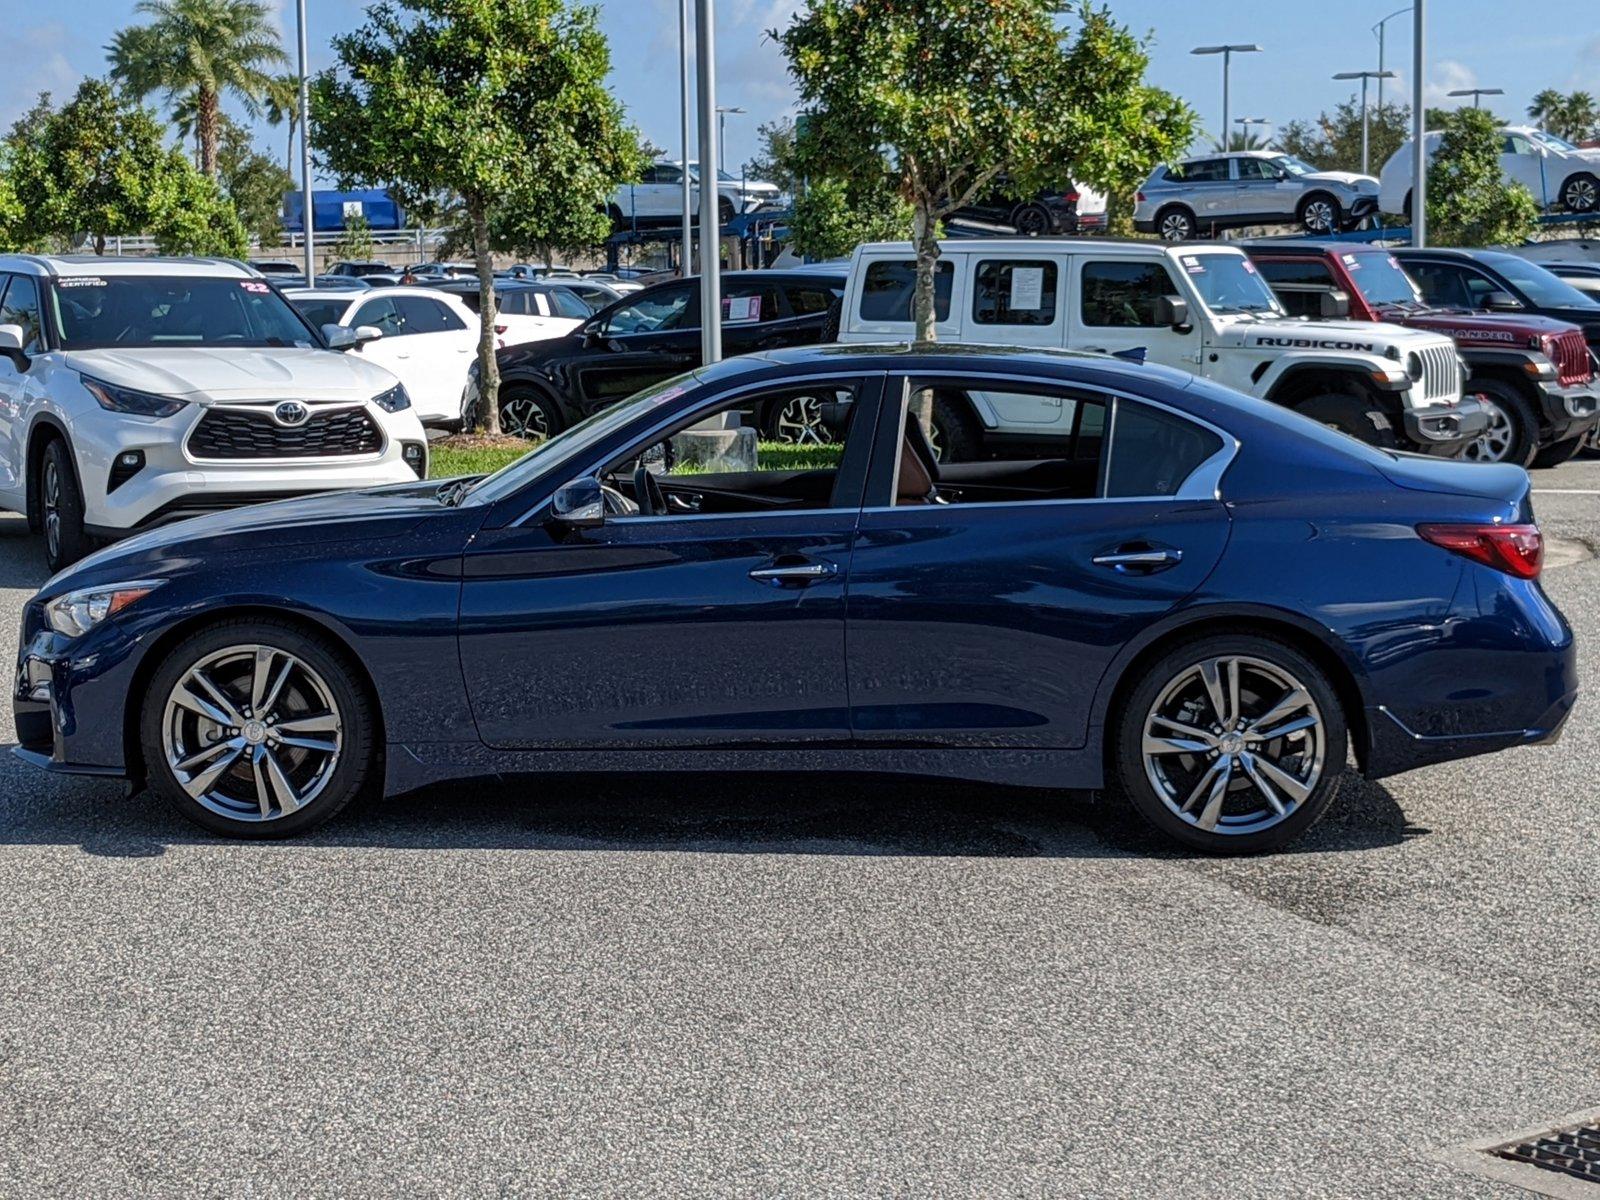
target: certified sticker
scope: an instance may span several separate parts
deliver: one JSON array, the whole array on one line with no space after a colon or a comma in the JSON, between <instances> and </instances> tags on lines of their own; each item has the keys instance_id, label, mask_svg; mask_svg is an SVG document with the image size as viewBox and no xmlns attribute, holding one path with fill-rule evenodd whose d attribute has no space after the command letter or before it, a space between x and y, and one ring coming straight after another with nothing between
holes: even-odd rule
<instances>
[{"instance_id":1,"label":"certified sticker","mask_svg":"<svg viewBox=\"0 0 1600 1200\"><path fill-rule=\"evenodd\" d=\"M106 287L106 280L100 277L78 276L76 277L61 277L56 280L56 287L61 288L86 287Z\"/></svg>"}]
</instances>

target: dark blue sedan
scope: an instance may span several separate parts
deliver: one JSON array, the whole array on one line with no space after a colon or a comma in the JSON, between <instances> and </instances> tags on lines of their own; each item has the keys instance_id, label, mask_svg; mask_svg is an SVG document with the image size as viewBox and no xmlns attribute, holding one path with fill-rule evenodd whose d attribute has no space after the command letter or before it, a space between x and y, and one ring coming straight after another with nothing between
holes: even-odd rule
<instances>
[{"instance_id":1,"label":"dark blue sedan","mask_svg":"<svg viewBox=\"0 0 1600 1200\"><path fill-rule=\"evenodd\" d=\"M297 499L206 517L134 536L51 580L24 609L15 706L21 757L44 768L142 780L211 831L251 837L288 836L328 819L368 784L390 794L435 781L552 771L803 769L889 771L1071 789L1113 788L1157 828L1200 850L1249 851L1281 846L1327 807L1350 754L1369 777L1556 737L1576 700L1573 634L1538 585L1542 547L1522 469L1394 455L1190 376L1101 357L960 348L816 347L736 359L648 389L568 430L495 475ZM923 432L933 404L964 397L1003 404L1024 429L977 461L943 465ZM757 444L752 431L706 428L771 401L825 412L834 440L811 448Z\"/></svg>"}]
</instances>

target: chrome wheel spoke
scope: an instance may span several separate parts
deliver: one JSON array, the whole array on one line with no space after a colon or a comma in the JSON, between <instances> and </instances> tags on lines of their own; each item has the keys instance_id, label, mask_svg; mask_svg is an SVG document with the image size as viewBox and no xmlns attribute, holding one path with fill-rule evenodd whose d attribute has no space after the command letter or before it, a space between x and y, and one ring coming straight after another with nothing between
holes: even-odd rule
<instances>
[{"instance_id":1,"label":"chrome wheel spoke","mask_svg":"<svg viewBox=\"0 0 1600 1200\"><path fill-rule=\"evenodd\" d=\"M236 723L229 715L210 700L196 693L181 683L173 696L174 703L219 725L230 726Z\"/></svg>"},{"instance_id":2,"label":"chrome wheel spoke","mask_svg":"<svg viewBox=\"0 0 1600 1200\"><path fill-rule=\"evenodd\" d=\"M245 744L242 739L233 738L215 742L174 765L176 770L187 772L193 772L195 768L222 752L231 749L236 751L242 749Z\"/></svg>"},{"instance_id":3,"label":"chrome wheel spoke","mask_svg":"<svg viewBox=\"0 0 1600 1200\"><path fill-rule=\"evenodd\" d=\"M1263 726L1268 726L1310 705L1311 701L1309 694L1300 688L1294 688L1281 697L1268 711L1255 718L1251 725L1258 730ZM1253 736L1266 737L1270 735L1257 733Z\"/></svg>"},{"instance_id":4,"label":"chrome wheel spoke","mask_svg":"<svg viewBox=\"0 0 1600 1200\"><path fill-rule=\"evenodd\" d=\"M1311 795L1312 787L1281 768L1265 756L1253 755L1253 759L1256 767L1272 784L1285 793L1298 804L1303 802Z\"/></svg>"},{"instance_id":5,"label":"chrome wheel spoke","mask_svg":"<svg viewBox=\"0 0 1600 1200\"><path fill-rule=\"evenodd\" d=\"M1202 740L1190 738L1164 738L1145 734L1142 745L1143 753L1150 755L1179 754L1201 755L1208 754L1214 743L1212 739Z\"/></svg>"},{"instance_id":6,"label":"chrome wheel spoke","mask_svg":"<svg viewBox=\"0 0 1600 1200\"><path fill-rule=\"evenodd\" d=\"M1279 816L1285 815L1287 809L1260 769L1258 759L1253 754L1246 754L1241 757L1241 764L1246 774L1255 786L1257 790Z\"/></svg>"},{"instance_id":7,"label":"chrome wheel spoke","mask_svg":"<svg viewBox=\"0 0 1600 1200\"><path fill-rule=\"evenodd\" d=\"M196 669L187 677L194 682L217 709L226 714L225 724L240 725L244 719L242 714L230 698L200 670Z\"/></svg>"},{"instance_id":8,"label":"chrome wheel spoke","mask_svg":"<svg viewBox=\"0 0 1600 1200\"><path fill-rule=\"evenodd\" d=\"M1150 724L1159 724L1179 734L1185 738L1197 740L1207 743L1208 747L1215 744L1215 737L1208 731L1159 715L1153 715L1150 720Z\"/></svg>"},{"instance_id":9,"label":"chrome wheel spoke","mask_svg":"<svg viewBox=\"0 0 1600 1200\"><path fill-rule=\"evenodd\" d=\"M193 797L198 798L210 791L213 786L238 760L243 751L243 744L227 743L228 752L202 771L181 782L187 792Z\"/></svg>"},{"instance_id":10,"label":"chrome wheel spoke","mask_svg":"<svg viewBox=\"0 0 1600 1200\"><path fill-rule=\"evenodd\" d=\"M1183 805L1180 812L1189 813L1202 799L1224 790L1231 771L1231 758L1223 757L1213 762L1196 785Z\"/></svg>"},{"instance_id":11,"label":"chrome wheel spoke","mask_svg":"<svg viewBox=\"0 0 1600 1200\"><path fill-rule=\"evenodd\" d=\"M292 717L276 723L275 730L280 735L301 735L313 733L339 733L341 725L338 716L330 711Z\"/></svg>"},{"instance_id":12,"label":"chrome wheel spoke","mask_svg":"<svg viewBox=\"0 0 1600 1200\"><path fill-rule=\"evenodd\" d=\"M1233 729L1238 722L1240 690L1239 663L1237 659L1218 659L1203 661L1199 666L1200 675L1218 723L1224 731Z\"/></svg>"},{"instance_id":13,"label":"chrome wheel spoke","mask_svg":"<svg viewBox=\"0 0 1600 1200\"><path fill-rule=\"evenodd\" d=\"M302 802L299 794L283 770L275 755L269 747L264 745L260 748L271 789L282 813L286 815L298 809Z\"/></svg>"},{"instance_id":14,"label":"chrome wheel spoke","mask_svg":"<svg viewBox=\"0 0 1600 1200\"><path fill-rule=\"evenodd\" d=\"M1267 730L1253 729L1248 735L1248 740L1259 742L1272 741L1312 727L1317 724L1317 718L1309 714Z\"/></svg>"},{"instance_id":15,"label":"chrome wheel spoke","mask_svg":"<svg viewBox=\"0 0 1600 1200\"><path fill-rule=\"evenodd\" d=\"M1210 788L1206 804L1195 823L1199 828L1206 831L1214 831L1218 822L1232 776L1233 760L1231 756L1224 756L1218 760L1217 767L1214 771L1214 780Z\"/></svg>"},{"instance_id":16,"label":"chrome wheel spoke","mask_svg":"<svg viewBox=\"0 0 1600 1200\"><path fill-rule=\"evenodd\" d=\"M312 738L280 735L270 739L273 744L317 751L321 753L334 753L338 748L338 742Z\"/></svg>"}]
</instances>

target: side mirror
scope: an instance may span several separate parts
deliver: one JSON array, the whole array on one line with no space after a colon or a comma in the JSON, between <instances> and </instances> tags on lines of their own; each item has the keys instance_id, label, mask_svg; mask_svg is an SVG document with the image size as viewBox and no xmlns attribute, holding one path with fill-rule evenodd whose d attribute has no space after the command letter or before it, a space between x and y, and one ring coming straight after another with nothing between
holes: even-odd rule
<instances>
[{"instance_id":1,"label":"side mirror","mask_svg":"<svg viewBox=\"0 0 1600 1200\"><path fill-rule=\"evenodd\" d=\"M588 325L583 328L583 343L585 348L592 348L600 344L602 340L599 325Z\"/></svg>"},{"instance_id":2,"label":"side mirror","mask_svg":"<svg viewBox=\"0 0 1600 1200\"><path fill-rule=\"evenodd\" d=\"M1483 301L1483 307L1492 310L1502 311L1517 310L1523 306L1508 292L1501 290L1495 290L1487 293Z\"/></svg>"},{"instance_id":3,"label":"side mirror","mask_svg":"<svg viewBox=\"0 0 1600 1200\"><path fill-rule=\"evenodd\" d=\"M361 345L381 339L384 335L383 331L378 327L370 325L362 325L354 327L353 332L356 345Z\"/></svg>"},{"instance_id":4,"label":"side mirror","mask_svg":"<svg viewBox=\"0 0 1600 1200\"><path fill-rule=\"evenodd\" d=\"M581 477L567 483L557 490L552 499L552 521L567 529L589 529L601 527L605 521L605 501L600 482L595 477Z\"/></svg>"},{"instance_id":5,"label":"side mirror","mask_svg":"<svg viewBox=\"0 0 1600 1200\"><path fill-rule=\"evenodd\" d=\"M355 347L357 343L355 330L342 325L329 323L322 326L321 331L329 348L336 350L347 350Z\"/></svg>"},{"instance_id":6,"label":"side mirror","mask_svg":"<svg viewBox=\"0 0 1600 1200\"><path fill-rule=\"evenodd\" d=\"M1349 294L1340 289L1332 288L1319 292L1319 317L1324 320L1346 318L1350 315L1351 307Z\"/></svg>"},{"instance_id":7,"label":"side mirror","mask_svg":"<svg viewBox=\"0 0 1600 1200\"><path fill-rule=\"evenodd\" d=\"M1155 320L1157 324L1166 325L1176 331L1185 332L1190 326L1188 302L1180 296L1160 296L1155 303Z\"/></svg>"},{"instance_id":8,"label":"side mirror","mask_svg":"<svg viewBox=\"0 0 1600 1200\"><path fill-rule=\"evenodd\" d=\"M18 371L26 370L31 361L24 350L24 341L25 333L21 325L11 324L0 325L0 355L11 359Z\"/></svg>"}]
</instances>

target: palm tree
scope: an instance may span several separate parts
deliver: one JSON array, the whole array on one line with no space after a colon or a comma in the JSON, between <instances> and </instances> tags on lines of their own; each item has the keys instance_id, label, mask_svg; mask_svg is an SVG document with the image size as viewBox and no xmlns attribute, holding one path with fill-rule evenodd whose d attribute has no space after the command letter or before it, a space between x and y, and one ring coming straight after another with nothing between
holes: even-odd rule
<instances>
[{"instance_id":1,"label":"palm tree","mask_svg":"<svg viewBox=\"0 0 1600 1200\"><path fill-rule=\"evenodd\" d=\"M1570 141L1581 142L1593 135L1596 126L1600 121L1600 111L1592 94L1582 91L1575 91L1566 97L1560 112L1560 127L1557 131L1560 136Z\"/></svg>"},{"instance_id":2,"label":"palm tree","mask_svg":"<svg viewBox=\"0 0 1600 1200\"><path fill-rule=\"evenodd\" d=\"M300 79L297 75L282 74L271 77L263 98L265 119L273 126L286 123L288 128L286 159L286 168L291 175L295 175L294 153L295 135L299 119Z\"/></svg>"},{"instance_id":3,"label":"palm tree","mask_svg":"<svg viewBox=\"0 0 1600 1200\"><path fill-rule=\"evenodd\" d=\"M1566 97L1556 89L1546 88L1536 94L1527 110L1528 117L1538 123L1541 129L1547 129L1551 123L1557 120L1566 101Z\"/></svg>"},{"instance_id":4,"label":"palm tree","mask_svg":"<svg viewBox=\"0 0 1600 1200\"><path fill-rule=\"evenodd\" d=\"M1226 147L1218 147L1229 152L1236 152L1273 149L1272 139L1263 135L1243 130L1236 130L1230 135Z\"/></svg>"},{"instance_id":5,"label":"palm tree","mask_svg":"<svg viewBox=\"0 0 1600 1200\"><path fill-rule=\"evenodd\" d=\"M270 82L269 68L288 62L265 5L257 0L139 0L134 10L151 18L149 24L120 30L107 48L113 77L139 98L161 90L175 108L188 99L192 104L202 170L215 177L221 97L230 93L250 117L258 116Z\"/></svg>"}]
</instances>

